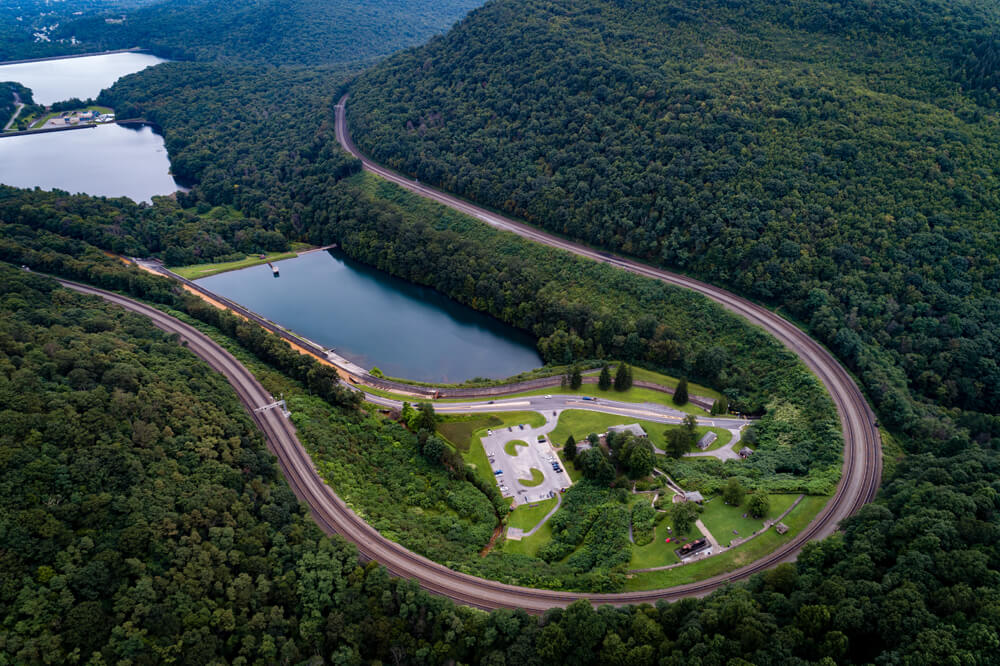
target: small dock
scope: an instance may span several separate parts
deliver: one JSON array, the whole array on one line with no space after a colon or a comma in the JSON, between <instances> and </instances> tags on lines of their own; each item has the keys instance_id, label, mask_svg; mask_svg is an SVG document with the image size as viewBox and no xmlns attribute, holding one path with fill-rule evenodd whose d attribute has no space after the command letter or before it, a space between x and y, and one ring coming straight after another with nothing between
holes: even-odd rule
<instances>
[{"instance_id":1,"label":"small dock","mask_svg":"<svg viewBox=\"0 0 1000 666\"><path fill-rule=\"evenodd\" d=\"M280 276L279 268L271 262L267 262L268 267L271 268L271 269L275 278L281 277Z\"/></svg>"}]
</instances>

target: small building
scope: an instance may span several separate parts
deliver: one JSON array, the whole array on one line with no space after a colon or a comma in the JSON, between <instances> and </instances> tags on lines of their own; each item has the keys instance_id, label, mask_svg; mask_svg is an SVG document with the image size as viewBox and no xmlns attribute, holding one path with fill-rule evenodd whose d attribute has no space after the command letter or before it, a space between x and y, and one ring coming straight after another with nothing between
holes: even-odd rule
<instances>
[{"instance_id":1,"label":"small building","mask_svg":"<svg viewBox=\"0 0 1000 666\"><path fill-rule=\"evenodd\" d=\"M745 459L752 455L755 452L748 447L743 446L738 453L741 458Z\"/></svg>"},{"instance_id":2,"label":"small building","mask_svg":"<svg viewBox=\"0 0 1000 666\"><path fill-rule=\"evenodd\" d=\"M783 535L788 532L788 526L780 522L775 525L775 530L779 535Z\"/></svg>"},{"instance_id":3,"label":"small building","mask_svg":"<svg viewBox=\"0 0 1000 666\"><path fill-rule=\"evenodd\" d=\"M704 502L704 499L702 495L699 491L689 491L684 493L684 501L694 502L700 504Z\"/></svg>"},{"instance_id":4,"label":"small building","mask_svg":"<svg viewBox=\"0 0 1000 666\"><path fill-rule=\"evenodd\" d=\"M624 432L628 432L638 437L647 437L647 433L639 424L635 423L634 424L613 426L609 427L607 432L610 433L620 434Z\"/></svg>"},{"instance_id":5,"label":"small building","mask_svg":"<svg viewBox=\"0 0 1000 666\"><path fill-rule=\"evenodd\" d=\"M701 437L697 443L697 447L701 450L707 450L717 439L716 433L709 431L702 437Z\"/></svg>"}]
</instances>

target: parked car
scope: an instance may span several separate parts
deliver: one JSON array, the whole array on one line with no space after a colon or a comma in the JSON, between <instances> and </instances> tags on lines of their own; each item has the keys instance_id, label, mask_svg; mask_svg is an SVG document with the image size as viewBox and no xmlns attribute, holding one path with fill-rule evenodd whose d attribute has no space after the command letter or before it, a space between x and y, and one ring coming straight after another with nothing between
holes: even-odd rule
<instances>
[{"instance_id":1,"label":"parked car","mask_svg":"<svg viewBox=\"0 0 1000 666\"><path fill-rule=\"evenodd\" d=\"M502 475L503 471L501 470L495 470L494 474L498 476L501 475Z\"/></svg>"},{"instance_id":2,"label":"parked car","mask_svg":"<svg viewBox=\"0 0 1000 666\"><path fill-rule=\"evenodd\" d=\"M582 399L586 401L591 401L595 400L595 398L591 396L583 396Z\"/></svg>"},{"instance_id":3,"label":"parked car","mask_svg":"<svg viewBox=\"0 0 1000 666\"><path fill-rule=\"evenodd\" d=\"M547 395L543 396L547 399L551 399L552 397L552 395L548 394L550 395Z\"/></svg>"}]
</instances>

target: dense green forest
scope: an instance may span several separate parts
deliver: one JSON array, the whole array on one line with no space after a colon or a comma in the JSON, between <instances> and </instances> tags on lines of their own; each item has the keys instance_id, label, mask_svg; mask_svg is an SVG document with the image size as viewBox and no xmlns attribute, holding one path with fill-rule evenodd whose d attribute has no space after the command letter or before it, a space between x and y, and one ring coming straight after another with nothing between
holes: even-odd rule
<instances>
[{"instance_id":1,"label":"dense green forest","mask_svg":"<svg viewBox=\"0 0 1000 666\"><path fill-rule=\"evenodd\" d=\"M160 1L158 0L47 0L14 0L0 3L0 61L58 56L89 51L83 43L75 43L59 34L59 28L68 22L79 20L84 15L108 12L122 12Z\"/></svg>"},{"instance_id":2,"label":"dense green forest","mask_svg":"<svg viewBox=\"0 0 1000 666\"><path fill-rule=\"evenodd\" d=\"M322 536L300 508L226 382L142 318L61 289L39 276L0 265L0 368L0 485L0 558L0 662L86 661L156 663L169 659L198 665L218 658L241 663L300 662L311 658L349 664L375 659L397 663L588 664L986 663L1000 645L1000 602L996 566L999 455L980 448L951 456L915 455L903 461L879 501L849 521L845 534L808 546L798 560L701 600L641 607L593 609L583 602L535 619L519 611L481 613L426 594L409 582L390 579L378 565L359 566L351 546ZM95 281L164 283L96 252L83 259Z\"/></svg>"},{"instance_id":3,"label":"dense green forest","mask_svg":"<svg viewBox=\"0 0 1000 666\"><path fill-rule=\"evenodd\" d=\"M512 210L529 217L553 180L570 178L561 232L609 229L597 242L695 272L764 300L781 301L855 369L908 455L890 465L880 498L847 522L844 533L807 547L797 560L703 599L624 609L577 604L536 619L519 612L478 613L389 578L377 565L360 567L350 546L322 536L300 510L226 383L142 319L67 292L31 273L0 267L0 619L0 664L51 661L133 662L329 662L584 664L990 663L1000 647L1000 427L995 412L997 303L995 114L995 25L979 14L991 6L936 2L734 3L542 2L493 2L450 35L375 70L354 92L367 132L381 131L403 168L455 175L460 152L476 162L476 182L489 191L515 173ZM141 79L126 80L109 95L162 124L173 159L191 165L192 192L151 205L0 188L0 257L176 307L238 344L242 358L299 387L299 427L365 492L364 443L386 465L425 451L410 432L356 412L352 400L305 356L174 291L170 283L127 267L98 249L202 261L303 240L341 243L352 256L425 284L537 334L548 359L612 356L690 375L727 391L737 407L761 409L777 394L755 436L780 439L774 419L791 405L810 459L840 450L828 399L775 342L738 327L701 299L520 242L367 177L334 149L329 114L344 77L283 68L260 71L182 65L147 70L158 96L145 96ZM580 483L571 499L609 539L585 543L578 565L593 554L610 559L626 512ZM435 508L485 517L483 501L441 498L448 481L428 461L418 463ZM393 124L418 100L432 99L442 113L412 116L413 130ZM470 147L461 129L477 114L493 134ZM503 559L466 559L479 575L507 576ZM562 162L551 161L532 122L558 135ZM636 179L648 165L664 201L646 201ZM492 106L470 99L468 69L481 66L489 76L473 81ZM375 112L374 81L389 81L392 102ZM584 531L569 513L559 527L570 540ZM416 539L446 526L428 514ZM271 177L268 160L301 179ZM633 203L649 220L620 207L627 189ZM393 477L375 480L388 489L407 488ZM391 511L372 517L390 532ZM771 461L803 462L776 449ZM254 114L237 103L254 99Z\"/></svg>"},{"instance_id":4,"label":"dense green forest","mask_svg":"<svg viewBox=\"0 0 1000 666\"><path fill-rule=\"evenodd\" d=\"M451 26L471 9L482 4L482 0L440 0L430 3L416 0L231 0L168 0L133 11L88 16L62 26L57 34L66 38L73 37L96 50L127 48L141 46L169 59L316 65L371 60L420 43Z\"/></svg>"},{"instance_id":5,"label":"dense green forest","mask_svg":"<svg viewBox=\"0 0 1000 666\"><path fill-rule=\"evenodd\" d=\"M593 0L496 1L474 12L453 31L421 48L404 52L365 72L352 88L349 117L358 145L382 163L565 235L705 278L776 306L802 322L856 372L887 422L913 436L948 439L953 427L923 416L938 406L969 411L957 420L989 438L1000 426L971 412L995 413L1000 405L1000 258L996 254L1000 184L1000 136L995 89L990 89L1000 12L986 4L925 2L731 3L709 0L684 5Z\"/></svg>"}]
</instances>

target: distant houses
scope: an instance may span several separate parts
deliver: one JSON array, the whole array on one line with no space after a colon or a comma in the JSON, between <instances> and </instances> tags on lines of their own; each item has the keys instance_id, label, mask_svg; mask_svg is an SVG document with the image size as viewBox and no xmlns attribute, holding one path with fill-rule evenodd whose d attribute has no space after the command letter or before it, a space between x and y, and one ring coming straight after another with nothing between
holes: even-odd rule
<instances>
[{"instance_id":1,"label":"distant houses","mask_svg":"<svg viewBox=\"0 0 1000 666\"><path fill-rule=\"evenodd\" d=\"M699 491L688 491L684 493L684 501L689 502L694 502L700 504L704 503L704 498Z\"/></svg>"},{"instance_id":2,"label":"distant houses","mask_svg":"<svg viewBox=\"0 0 1000 666\"><path fill-rule=\"evenodd\" d=\"M745 446L740 449L738 453L741 458L745 459L751 456L755 452L748 447Z\"/></svg>"}]
</instances>

